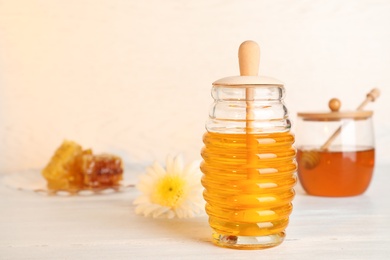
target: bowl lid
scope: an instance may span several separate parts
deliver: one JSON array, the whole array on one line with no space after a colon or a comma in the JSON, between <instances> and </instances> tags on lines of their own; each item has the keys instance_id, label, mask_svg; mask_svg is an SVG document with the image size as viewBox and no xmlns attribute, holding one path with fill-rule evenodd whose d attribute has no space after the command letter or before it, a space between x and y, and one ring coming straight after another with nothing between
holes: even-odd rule
<instances>
[{"instance_id":1,"label":"bowl lid","mask_svg":"<svg viewBox=\"0 0 390 260\"><path fill-rule=\"evenodd\" d=\"M304 120L311 121L337 121L343 119L352 119L356 120L367 119L373 115L373 111L361 110L360 109L352 111L339 111L341 106L340 100L336 98L332 98L329 102L328 105L331 111L327 112L326 111L322 112L298 112L298 116ZM376 98L374 98L369 101L372 101Z\"/></svg>"}]
</instances>

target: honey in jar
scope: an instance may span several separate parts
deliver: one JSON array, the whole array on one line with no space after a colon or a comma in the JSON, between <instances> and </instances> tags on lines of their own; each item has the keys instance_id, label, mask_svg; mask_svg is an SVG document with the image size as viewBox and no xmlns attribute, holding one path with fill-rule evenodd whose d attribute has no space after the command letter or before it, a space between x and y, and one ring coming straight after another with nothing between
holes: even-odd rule
<instances>
[{"instance_id":1,"label":"honey in jar","mask_svg":"<svg viewBox=\"0 0 390 260\"><path fill-rule=\"evenodd\" d=\"M240 249L261 249L275 246L282 243L292 210L292 201L294 197L295 174L297 166L295 160L294 136L290 132L291 124L283 101L285 92L283 83L273 78L257 76L259 51L257 43L249 41L241 44L239 52L241 76L223 78L213 83L212 94L214 102L210 110L209 119L206 124L206 132L203 137L204 146L202 150L203 161L200 166L203 173L202 184L205 188L204 195L206 202L206 211L209 217L209 223L213 231L213 242L219 246Z\"/></svg>"}]
</instances>

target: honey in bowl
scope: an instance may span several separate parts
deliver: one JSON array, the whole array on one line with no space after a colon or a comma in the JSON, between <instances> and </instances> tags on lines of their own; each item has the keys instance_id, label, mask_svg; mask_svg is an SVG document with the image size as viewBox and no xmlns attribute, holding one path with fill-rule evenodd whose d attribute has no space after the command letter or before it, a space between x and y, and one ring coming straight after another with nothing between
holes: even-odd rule
<instances>
[{"instance_id":1,"label":"honey in bowl","mask_svg":"<svg viewBox=\"0 0 390 260\"><path fill-rule=\"evenodd\" d=\"M356 147L343 151L340 147L331 150L317 151L317 162L312 166L312 154L315 149L309 148L298 148L297 153L297 159L299 166L298 175L302 186L308 194L320 196L333 196L337 197L358 195L364 193L369 186L373 173L375 161L375 149L371 147Z\"/></svg>"}]
</instances>

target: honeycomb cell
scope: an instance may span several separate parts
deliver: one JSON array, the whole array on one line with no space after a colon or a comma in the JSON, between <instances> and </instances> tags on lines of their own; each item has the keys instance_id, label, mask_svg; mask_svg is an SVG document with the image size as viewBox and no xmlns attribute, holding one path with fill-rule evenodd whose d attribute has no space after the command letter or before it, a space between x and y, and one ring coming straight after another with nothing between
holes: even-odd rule
<instances>
[{"instance_id":1,"label":"honeycomb cell","mask_svg":"<svg viewBox=\"0 0 390 260\"><path fill-rule=\"evenodd\" d=\"M96 155L90 154L82 155L80 167L84 177L84 186L92 188L103 188L117 186L123 178L123 170L122 161L120 157L113 155L106 154Z\"/></svg>"}]
</instances>

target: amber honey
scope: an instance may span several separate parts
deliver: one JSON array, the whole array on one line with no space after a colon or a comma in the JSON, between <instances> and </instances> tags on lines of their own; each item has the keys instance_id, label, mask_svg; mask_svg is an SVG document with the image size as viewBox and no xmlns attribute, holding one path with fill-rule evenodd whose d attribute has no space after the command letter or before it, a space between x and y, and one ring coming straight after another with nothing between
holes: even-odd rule
<instances>
[{"instance_id":1,"label":"amber honey","mask_svg":"<svg viewBox=\"0 0 390 260\"><path fill-rule=\"evenodd\" d=\"M298 166L298 174L300 182L307 193L312 195L323 196L333 196L337 197L344 196L352 196L361 194L369 187L373 172L375 160L375 149L370 147L354 147L342 152L341 149L321 151L317 151L313 149L298 149L297 156ZM308 168L307 161L313 161L315 157L315 163Z\"/></svg>"},{"instance_id":2,"label":"amber honey","mask_svg":"<svg viewBox=\"0 0 390 260\"><path fill-rule=\"evenodd\" d=\"M295 150L292 145L294 141L293 135L288 132L284 133L258 134L238 134L212 133L208 132L203 136L204 147L202 151L203 160L201 167L203 174L202 183L205 188L204 195L206 202L206 211L209 216L209 222L214 232L213 237L214 243L225 247L253 249L270 247L280 244L283 240L292 208L291 202L294 196L293 186L296 182L295 172L297 167L295 161Z\"/></svg>"}]
</instances>

